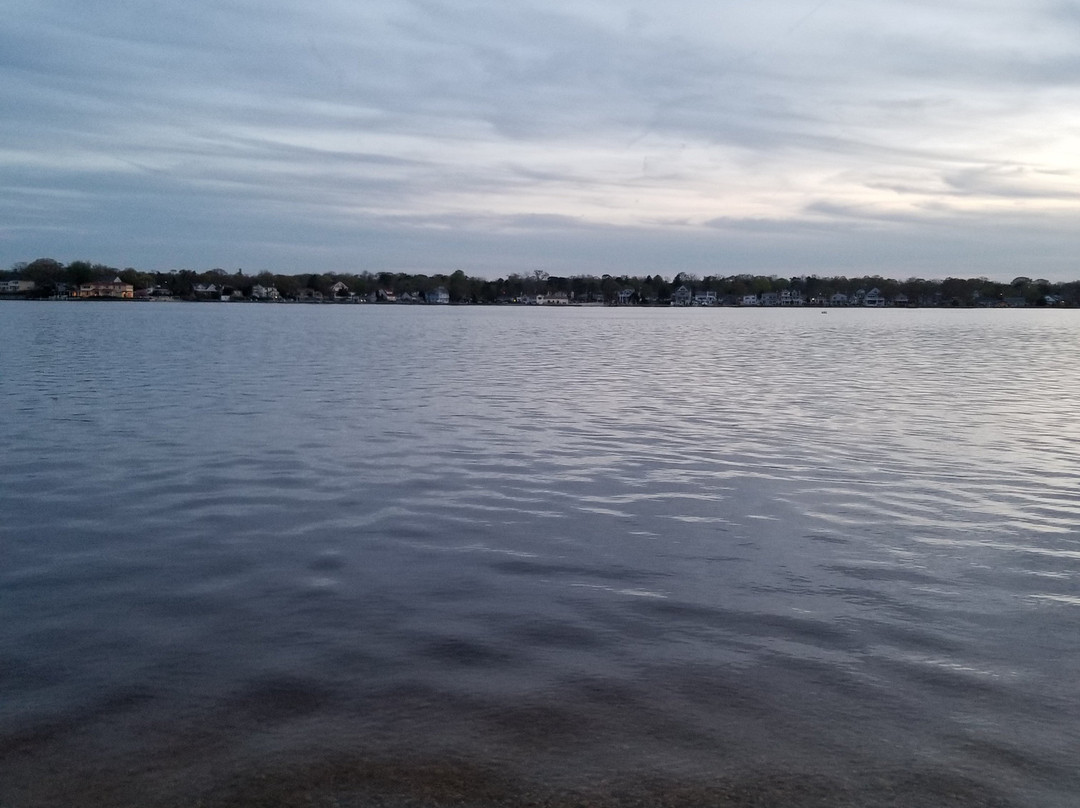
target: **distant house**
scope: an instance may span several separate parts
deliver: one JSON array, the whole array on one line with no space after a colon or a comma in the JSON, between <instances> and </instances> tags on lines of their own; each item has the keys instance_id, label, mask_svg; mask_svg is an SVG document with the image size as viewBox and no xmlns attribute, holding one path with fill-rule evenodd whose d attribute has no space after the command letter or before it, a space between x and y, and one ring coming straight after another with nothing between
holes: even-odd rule
<instances>
[{"instance_id":1,"label":"distant house","mask_svg":"<svg viewBox=\"0 0 1080 808\"><path fill-rule=\"evenodd\" d=\"M276 287L267 287L257 284L251 288L250 298L257 300L276 300L280 299L280 294Z\"/></svg>"},{"instance_id":2,"label":"distant house","mask_svg":"<svg viewBox=\"0 0 1080 808\"><path fill-rule=\"evenodd\" d=\"M717 305L717 297L715 292L711 291L704 292L700 292L694 295L693 302L693 306L713 306Z\"/></svg>"},{"instance_id":3,"label":"distant house","mask_svg":"<svg viewBox=\"0 0 1080 808\"><path fill-rule=\"evenodd\" d=\"M82 284L72 293L73 297L86 299L95 298L134 299L134 287L130 284L125 283L117 276L113 281L99 282L91 282Z\"/></svg>"},{"instance_id":4,"label":"distant house","mask_svg":"<svg viewBox=\"0 0 1080 808\"><path fill-rule=\"evenodd\" d=\"M618 305L629 305L632 301L635 295L635 289L627 287L622 289L618 293Z\"/></svg>"},{"instance_id":5,"label":"distant house","mask_svg":"<svg viewBox=\"0 0 1080 808\"><path fill-rule=\"evenodd\" d=\"M338 281L331 286L330 291L330 297L338 300L351 297L353 293L345 283Z\"/></svg>"},{"instance_id":6,"label":"distant house","mask_svg":"<svg viewBox=\"0 0 1080 808\"><path fill-rule=\"evenodd\" d=\"M0 294L25 294L35 289L35 282L31 280L14 279L0 282Z\"/></svg>"},{"instance_id":7,"label":"distant house","mask_svg":"<svg viewBox=\"0 0 1080 808\"><path fill-rule=\"evenodd\" d=\"M565 292L555 292L548 295L537 295L537 305L547 305L564 306L569 304L569 298Z\"/></svg>"},{"instance_id":8,"label":"distant house","mask_svg":"<svg viewBox=\"0 0 1080 808\"><path fill-rule=\"evenodd\" d=\"M218 298L221 292L218 286L212 283L210 284L200 284L194 284L193 290L196 297L205 298Z\"/></svg>"},{"instance_id":9,"label":"distant house","mask_svg":"<svg viewBox=\"0 0 1080 808\"><path fill-rule=\"evenodd\" d=\"M381 289L376 292L377 300L385 302L397 302L397 295L391 290Z\"/></svg>"},{"instance_id":10,"label":"distant house","mask_svg":"<svg viewBox=\"0 0 1080 808\"><path fill-rule=\"evenodd\" d=\"M687 306L691 305L693 299L693 295L690 289L686 285L682 285L672 293L671 302L671 306Z\"/></svg>"},{"instance_id":11,"label":"distant house","mask_svg":"<svg viewBox=\"0 0 1080 808\"><path fill-rule=\"evenodd\" d=\"M760 306L780 306L780 297L778 292L766 292L761 294L760 299Z\"/></svg>"},{"instance_id":12,"label":"distant house","mask_svg":"<svg viewBox=\"0 0 1080 808\"><path fill-rule=\"evenodd\" d=\"M848 306L848 297L846 294L839 292L835 292L829 299L829 304L832 306Z\"/></svg>"},{"instance_id":13,"label":"distant house","mask_svg":"<svg viewBox=\"0 0 1080 808\"><path fill-rule=\"evenodd\" d=\"M429 290L425 296L427 303L432 304L444 305L450 303L450 295L445 287L441 286L433 290Z\"/></svg>"},{"instance_id":14,"label":"distant house","mask_svg":"<svg viewBox=\"0 0 1080 808\"><path fill-rule=\"evenodd\" d=\"M738 305L745 306L759 306L759 297L755 294L748 294L741 297Z\"/></svg>"},{"instance_id":15,"label":"distant house","mask_svg":"<svg viewBox=\"0 0 1080 808\"><path fill-rule=\"evenodd\" d=\"M893 300L893 305L897 307L906 307L910 305L910 301L907 295L901 292L896 295Z\"/></svg>"},{"instance_id":16,"label":"distant house","mask_svg":"<svg viewBox=\"0 0 1080 808\"><path fill-rule=\"evenodd\" d=\"M779 306L802 306L804 302L802 293L800 290L785 289L780 292Z\"/></svg>"},{"instance_id":17,"label":"distant house","mask_svg":"<svg viewBox=\"0 0 1080 808\"><path fill-rule=\"evenodd\" d=\"M863 296L862 302L863 306L870 307L884 307L886 303L885 298L877 287L874 287Z\"/></svg>"}]
</instances>

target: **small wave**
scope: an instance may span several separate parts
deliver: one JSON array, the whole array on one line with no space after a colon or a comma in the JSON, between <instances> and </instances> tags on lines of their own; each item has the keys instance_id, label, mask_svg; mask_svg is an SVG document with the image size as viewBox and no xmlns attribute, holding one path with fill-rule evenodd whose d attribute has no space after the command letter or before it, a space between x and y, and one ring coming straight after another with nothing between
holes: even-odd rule
<instances>
[{"instance_id":1,"label":"small wave","mask_svg":"<svg viewBox=\"0 0 1080 808\"><path fill-rule=\"evenodd\" d=\"M1068 550L1030 545L1022 545L1004 542L963 539L950 539L926 537L916 537L914 541L924 544L942 546L980 548L998 550L1015 553L1035 555L1074 560L1080 560L1080 551Z\"/></svg>"},{"instance_id":2,"label":"small wave","mask_svg":"<svg viewBox=\"0 0 1080 808\"><path fill-rule=\"evenodd\" d=\"M1071 605L1080 606L1080 596L1053 594L1035 594L1027 596L1032 600L1043 601L1048 601Z\"/></svg>"},{"instance_id":3,"label":"small wave","mask_svg":"<svg viewBox=\"0 0 1080 808\"><path fill-rule=\"evenodd\" d=\"M980 678L998 680L1007 675L1016 675L1011 672L1002 672L981 668L951 659L942 657L932 657L912 655L906 655L903 659L907 662L926 667Z\"/></svg>"},{"instance_id":4,"label":"small wave","mask_svg":"<svg viewBox=\"0 0 1080 808\"><path fill-rule=\"evenodd\" d=\"M617 588L603 585L577 582L569 584L572 587L579 588L583 588L632 597L659 599L667 599L668 595L658 592L643 589Z\"/></svg>"}]
</instances>

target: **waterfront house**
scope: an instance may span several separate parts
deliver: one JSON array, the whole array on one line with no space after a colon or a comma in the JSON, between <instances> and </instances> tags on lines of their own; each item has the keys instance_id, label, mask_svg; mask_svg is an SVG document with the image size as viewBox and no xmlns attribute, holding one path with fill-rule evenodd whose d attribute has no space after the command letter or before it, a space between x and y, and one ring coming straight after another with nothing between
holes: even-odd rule
<instances>
[{"instance_id":1,"label":"waterfront house","mask_svg":"<svg viewBox=\"0 0 1080 808\"><path fill-rule=\"evenodd\" d=\"M693 306L713 306L717 305L717 297L715 292L711 291L704 292L700 292L694 295L693 302Z\"/></svg>"},{"instance_id":2,"label":"waterfront house","mask_svg":"<svg viewBox=\"0 0 1080 808\"><path fill-rule=\"evenodd\" d=\"M886 302L884 297L878 288L874 287L862 297L862 304L867 307L884 307Z\"/></svg>"},{"instance_id":3,"label":"waterfront house","mask_svg":"<svg viewBox=\"0 0 1080 808\"><path fill-rule=\"evenodd\" d=\"M14 279L6 281L0 281L0 294L24 294L35 290L35 282L31 280Z\"/></svg>"},{"instance_id":4,"label":"waterfront house","mask_svg":"<svg viewBox=\"0 0 1080 808\"><path fill-rule=\"evenodd\" d=\"M841 292L835 292L829 299L829 304L832 306L848 306L848 296Z\"/></svg>"},{"instance_id":5,"label":"waterfront house","mask_svg":"<svg viewBox=\"0 0 1080 808\"><path fill-rule=\"evenodd\" d=\"M95 298L114 299L134 299L134 287L124 282L117 276L113 281L83 283L72 293L72 297L87 299Z\"/></svg>"},{"instance_id":6,"label":"waterfront house","mask_svg":"<svg viewBox=\"0 0 1080 808\"><path fill-rule=\"evenodd\" d=\"M676 289L671 298L671 306L687 306L691 305L693 298L691 290L686 285L682 285Z\"/></svg>"},{"instance_id":7,"label":"waterfront house","mask_svg":"<svg viewBox=\"0 0 1080 808\"><path fill-rule=\"evenodd\" d=\"M741 297L738 305L745 306L759 306L759 297L755 294L749 294Z\"/></svg>"},{"instance_id":8,"label":"waterfront house","mask_svg":"<svg viewBox=\"0 0 1080 808\"><path fill-rule=\"evenodd\" d=\"M780 297L778 292L766 292L761 294L760 299L760 306L780 306Z\"/></svg>"},{"instance_id":9,"label":"waterfront house","mask_svg":"<svg viewBox=\"0 0 1080 808\"><path fill-rule=\"evenodd\" d=\"M345 283L338 281L331 286L330 291L330 297L337 300L344 299L352 297L353 293Z\"/></svg>"},{"instance_id":10,"label":"waterfront house","mask_svg":"<svg viewBox=\"0 0 1080 808\"><path fill-rule=\"evenodd\" d=\"M250 298L257 300L279 300L280 294L276 287L267 287L257 284L251 288Z\"/></svg>"},{"instance_id":11,"label":"waterfront house","mask_svg":"<svg viewBox=\"0 0 1080 808\"><path fill-rule=\"evenodd\" d=\"M618 293L618 305L629 305L632 301L636 291L632 288L626 287L628 288L621 289Z\"/></svg>"},{"instance_id":12,"label":"waterfront house","mask_svg":"<svg viewBox=\"0 0 1080 808\"><path fill-rule=\"evenodd\" d=\"M548 295L537 295L537 305L550 305L563 306L569 304L569 298L565 292L555 292Z\"/></svg>"},{"instance_id":13,"label":"waterfront house","mask_svg":"<svg viewBox=\"0 0 1080 808\"><path fill-rule=\"evenodd\" d=\"M445 287L440 286L433 290L429 290L425 295L427 303L431 304L444 305L450 303L450 295Z\"/></svg>"}]
</instances>

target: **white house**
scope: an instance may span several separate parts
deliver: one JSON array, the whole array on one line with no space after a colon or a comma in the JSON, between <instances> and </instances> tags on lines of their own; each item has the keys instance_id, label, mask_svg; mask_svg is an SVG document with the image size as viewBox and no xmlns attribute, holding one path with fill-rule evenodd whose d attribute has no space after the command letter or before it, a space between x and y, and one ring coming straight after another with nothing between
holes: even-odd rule
<instances>
[{"instance_id":1,"label":"white house","mask_svg":"<svg viewBox=\"0 0 1080 808\"><path fill-rule=\"evenodd\" d=\"M671 306L690 306L693 298L691 290L683 284L673 293L671 300Z\"/></svg>"},{"instance_id":2,"label":"white house","mask_svg":"<svg viewBox=\"0 0 1080 808\"><path fill-rule=\"evenodd\" d=\"M35 283L31 280L14 279L0 282L0 294L18 294L33 291L35 287Z\"/></svg>"},{"instance_id":3,"label":"white house","mask_svg":"<svg viewBox=\"0 0 1080 808\"><path fill-rule=\"evenodd\" d=\"M556 292L546 295L537 295L537 305L549 305L564 306L569 304L569 298L565 292Z\"/></svg>"},{"instance_id":4,"label":"white house","mask_svg":"<svg viewBox=\"0 0 1080 808\"><path fill-rule=\"evenodd\" d=\"M280 294L276 287L267 287L257 284L252 287L250 295L252 299L259 300L279 300Z\"/></svg>"},{"instance_id":5,"label":"white house","mask_svg":"<svg viewBox=\"0 0 1080 808\"><path fill-rule=\"evenodd\" d=\"M884 307L886 302L884 297L878 288L874 287L864 295L862 302L864 306L871 307Z\"/></svg>"},{"instance_id":6,"label":"white house","mask_svg":"<svg viewBox=\"0 0 1080 808\"><path fill-rule=\"evenodd\" d=\"M449 303L450 299L449 294L445 287L439 287L433 290L430 290L426 293L425 298L427 303L444 305Z\"/></svg>"}]
</instances>

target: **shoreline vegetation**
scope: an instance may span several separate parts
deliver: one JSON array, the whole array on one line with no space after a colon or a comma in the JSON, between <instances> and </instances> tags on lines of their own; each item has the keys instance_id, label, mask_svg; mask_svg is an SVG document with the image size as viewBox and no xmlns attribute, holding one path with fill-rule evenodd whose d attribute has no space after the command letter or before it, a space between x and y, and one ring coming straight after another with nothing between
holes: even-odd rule
<instances>
[{"instance_id":1,"label":"shoreline vegetation","mask_svg":"<svg viewBox=\"0 0 1080 808\"><path fill-rule=\"evenodd\" d=\"M1080 281L1056 282L1020 276L1007 283L983 278L908 279L899 280L875 276L848 277L731 275L701 277L680 271L672 277L619 275L557 277L540 270L493 279L470 277L463 270L433 275L385 272L298 274L228 272L219 268L201 272L186 269L152 273L129 267L121 269L79 260L66 265L46 257L32 261L15 263L9 271L0 270L0 299L175 301L216 302L459 304L465 305L646 306L984 307L1045 307L1074 308L1080 305Z\"/></svg>"}]
</instances>

